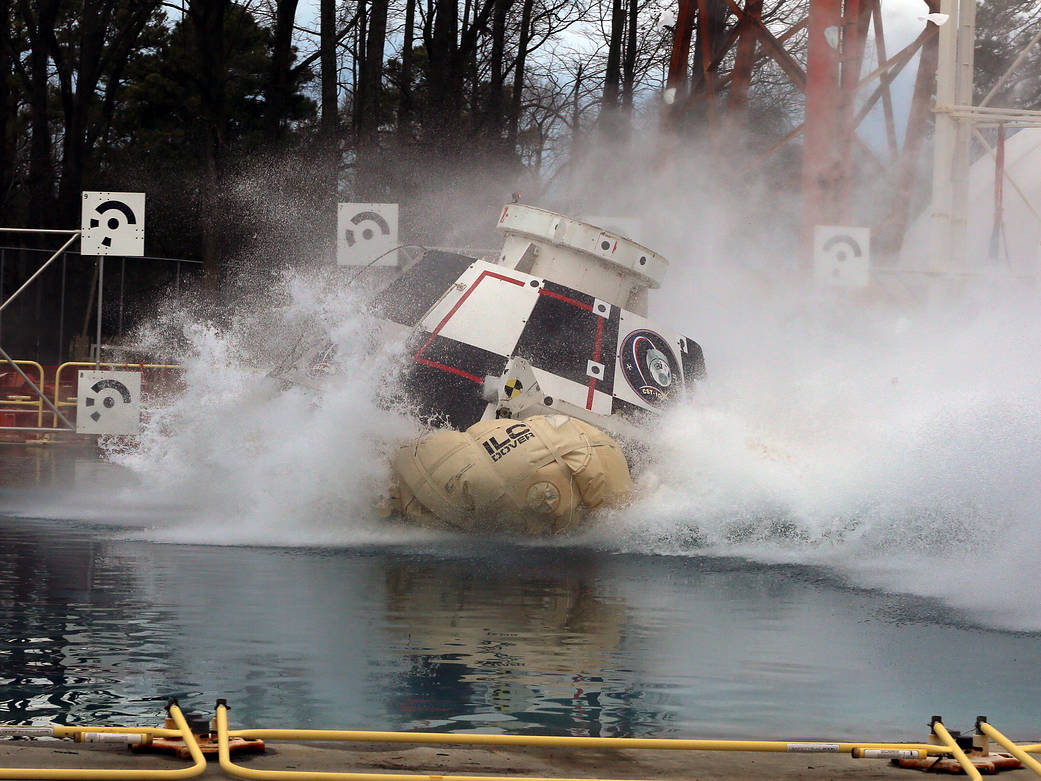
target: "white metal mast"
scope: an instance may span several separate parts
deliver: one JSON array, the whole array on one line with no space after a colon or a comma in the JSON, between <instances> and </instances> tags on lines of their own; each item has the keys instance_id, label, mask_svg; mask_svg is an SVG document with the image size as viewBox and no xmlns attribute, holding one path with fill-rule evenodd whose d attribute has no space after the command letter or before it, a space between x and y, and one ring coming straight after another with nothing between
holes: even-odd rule
<instances>
[{"instance_id":1,"label":"white metal mast","mask_svg":"<svg viewBox=\"0 0 1041 781\"><path fill-rule=\"evenodd\" d=\"M973 105L973 80L976 0L941 0L941 12L949 17L940 29L936 87L933 186L931 223L930 270L961 272L970 270L965 253L968 210L968 180L971 161L971 144L974 137L993 155L993 150L977 128L1005 125L1011 127L1041 127L1041 111L1034 110L989 108L989 101L1025 59L1030 49L1041 40L1040 29L979 105ZM1023 192L1006 170L1004 176L1019 192Z\"/></svg>"},{"instance_id":2,"label":"white metal mast","mask_svg":"<svg viewBox=\"0 0 1041 781\"><path fill-rule=\"evenodd\" d=\"M958 0L941 0L941 12L949 17L941 26L939 33L935 107L934 151L931 226L930 269L936 271L950 269L952 243L951 229L953 202L952 176L954 163L957 129L957 123L948 109L955 104L958 43Z\"/></svg>"}]
</instances>

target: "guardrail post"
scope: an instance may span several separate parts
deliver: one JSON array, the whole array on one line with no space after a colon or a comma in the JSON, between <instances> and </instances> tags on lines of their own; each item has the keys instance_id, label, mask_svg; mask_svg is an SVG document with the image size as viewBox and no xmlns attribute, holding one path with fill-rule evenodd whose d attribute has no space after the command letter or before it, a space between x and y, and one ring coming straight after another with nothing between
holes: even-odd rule
<instances>
[{"instance_id":1,"label":"guardrail post","mask_svg":"<svg viewBox=\"0 0 1041 781\"><path fill-rule=\"evenodd\" d=\"M933 732L948 749L960 765L966 776L975 781L982 781L982 776L953 737L942 723L939 716L934 716L931 726Z\"/></svg>"},{"instance_id":2,"label":"guardrail post","mask_svg":"<svg viewBox=\"0 0 1041 781\"><path fill-rule=\"evenodd\" d=\"M96 329L95 366L96 371L100 371L100 365L102 333L103 297L104 273L104 256L98 256L98 284L96 314L97 318Z\"/></svg>"},{"instance_id":3,"label":"guardrail post","mask_svg":"<svg viewBox=\"0 0 1041 781\"><path fill-rule=\"evenodd\" d=\"M62 421L69 429L75 430L75 426L70 422L46 396L42 388L37 387L21 369L13 359L0 346L0 355L7 363L11 365L22 378L37 394L39 399L43 401ZM43 384L43 379L41 376L41 384Z\"/></svg>"},{"instance_id":4,"label":"guardrail post","mask_svg":"<svg viewBox=\"0 0 1041 781\"><path fill-rule=\"evenodd\" d=\"M126 259L124 256L121 260L120 291L119 296L118 327L118 335L122 339L123 331L124 305L125 277Z\"/></svg>"},{"instance_id":5,"label":"guardrail post","mask_svg":"<svg viewBox=\"0 0 1041 781\"><path fill-rule=\"evenodd\" d=\"M57 362L60 366L63 360L64 338L65 305L66 289L67 267L67 255L63 255L62 260L61 285L59 319L59 332L57 358Z\"/></svg>"},{"instance_id":6,"label":"guardrail post","mask_svg":"<svg viewBox=\"0 0 1041 781\"><path fill-rule=\"evenodd\" d=\"M1018 746L993 727L986 721L986 717L980 716L977 720L976 728L978 732L993 740L1014 756L1025 767L1041 778L1041 764L1027 753L1030 749L1037 750L1041 747L1036 745Z\"/></svg>"}]
</instances>

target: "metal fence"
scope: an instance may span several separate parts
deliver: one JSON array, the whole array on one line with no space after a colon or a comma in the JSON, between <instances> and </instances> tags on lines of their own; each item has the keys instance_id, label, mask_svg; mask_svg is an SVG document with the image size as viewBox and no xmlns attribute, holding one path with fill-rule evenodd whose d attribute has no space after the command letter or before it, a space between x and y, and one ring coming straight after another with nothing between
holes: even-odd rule
<instances>
[{"instance_id":1,"label":"metal fence","mask_svg":"<svg viewBox=\"0 0 1041 781\"><path fill-rule=\"evenodd\" d=\"M79 262L82 257L78 250L65 249L49 271L49 287L54 296L42 301L37 296L36 326L47 332L43 355L36 354L25 357L48 358L45 363L61 363L68 359L87 356L70 354L69 340L76 334L88 335L90 322L94 324L95 345L102 330L110 337L121 338L133 324L132 312L151 303L160 289L179 295L188 277L194 275L202 265L202 260L148 256L131 258L112 256L103 259L88 256L85 263ZM28 276L16 266L35 268L55 251L30 247L0 246L0 302L6 303L11 295L18 292ZM14 318L0 309L0 345L17 328L24 341L24 317ZM54 320L47 317L47 313L56 313ZM26 350L18 349L19 355L25 355ZM92 350L89 357L98 358Z\"/></svg>"}]
</instances>

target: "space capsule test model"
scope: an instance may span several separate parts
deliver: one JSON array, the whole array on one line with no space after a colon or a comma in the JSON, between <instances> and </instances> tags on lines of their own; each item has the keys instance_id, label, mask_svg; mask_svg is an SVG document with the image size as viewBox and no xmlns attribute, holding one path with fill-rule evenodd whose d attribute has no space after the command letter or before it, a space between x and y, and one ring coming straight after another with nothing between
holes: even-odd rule
<instances>
[{"instance_id":1,"label":"space capsule test model","mask_svg":"<svg viewBox=\"0 0 1041 781\"><path fill-rule=\"evenodd\" d=\"M395 512L414 523L469 532L492 531L527 534L552 534L579 529L591 510L625 503L633 488L624 442L638 442L647 424L706 375L703 353L697 342L648 318L648 290L660 287L669 265L664 257L616 232L522 203L504 206L497 224L505 239L498 255L482 259L430 249L373 298L375 314L403 336L407 347L404 387L421 419L440 421L441 428L401 447L392 459L394 485L391 492Z\"/></svg>"}]
</instances>

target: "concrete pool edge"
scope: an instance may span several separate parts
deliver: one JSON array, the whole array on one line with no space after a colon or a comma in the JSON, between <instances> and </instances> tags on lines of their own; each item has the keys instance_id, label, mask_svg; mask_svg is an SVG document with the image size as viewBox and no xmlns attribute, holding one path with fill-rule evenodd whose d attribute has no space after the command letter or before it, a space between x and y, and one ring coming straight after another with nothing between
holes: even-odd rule
<instances>
[{"instance_id":1,"label":"concrete pool edge","mask_svg":"<svg viewBox=\"0 0 1041 781\"><path fill-rule=\"evenodd\" d=\"M739 752L674 752L664 751L485 748L460 748L436 746L403 747L399 745L375 744L363 747L322 744L280 744L271 745L264 754L237 757L235 761L255 770L288 770L322 772L373 772L448 775L516 775L552 778L687 779L694 777L708 781L741 781L766 778L790 780L807 778L850 779L914 778L913 771L897 768L882 760L856 760L847 755L810 755ZM144 770L173 770L189 763L166 755L133 753L112 747L37 741L0 741L0 769L9 770L28 768L54 768ZM228 778L214 757L200 779Z\"/></svg>"}]
</instances>

